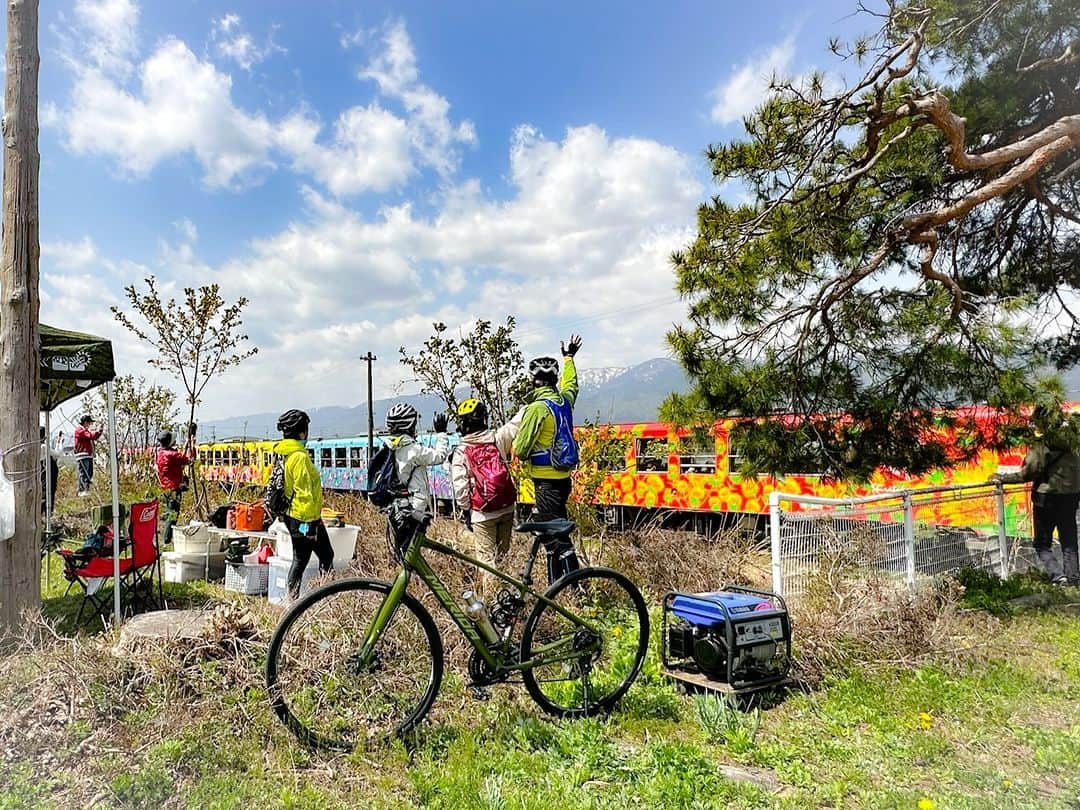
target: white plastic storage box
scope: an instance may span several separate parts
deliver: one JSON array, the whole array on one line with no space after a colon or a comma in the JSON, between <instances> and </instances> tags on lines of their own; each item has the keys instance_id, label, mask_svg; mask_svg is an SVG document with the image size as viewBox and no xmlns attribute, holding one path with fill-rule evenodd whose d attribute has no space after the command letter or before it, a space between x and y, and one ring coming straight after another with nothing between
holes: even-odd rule
<instances>
[{"instance_id":1,"label":"white plastic storage box","mask_svg":"<svg viewBox=\"0 0 1080 810\"><path fill-rule=\"evenodd\" d=\"M162 552L163 574L164 581L181 583L207 579L219 580L225 575L225 558L223 552L214 552L208 555L204 553L196 554L187 554L175 552Z\"/></svg>"},{"instance_id":2,"label":"white plastic storage box","mask_svg":"<svg viewBox=\"0 0 1080 810\"><path fill-rule=\"evenodd\" d=\"M334 570L342 570L348 568L354 557L359 527L354 525L347 525L339 527L327 527L329 538L334 551Z\"/></svg>"},{"instance_id":3,"label":"white plastic storage box","mask_svg":"<svg viewBox=\"0 0 1080 810\"><path fill-rule=\"evenodd\" d=\"M285 600L288 589L288 574L292 564L292 560L274 556L269 558L268 601L272 604L282 604ZM317 557L313 554L311 560L301 576L300 596L312 589L311 581L318 575L319 570Z\"/></svg>"},{"instance_id":4,"label":"white plastic storage box","mask_svg":"<svg viewBox=\"0 0 1080 810\"><path fill-rule=\"evenodd\" d=\"M226 590L248 595L262 595L267 593L269 576L269 565L226 562L224 586Z\"/></svg>"},{"instance_id":5,"label":"white plastic storage box","mask_svg":"<svg viewBox=\"0 0 1080 810\"><path fill-rule=\"evenodd\" d=\"M219 544L212 541L208 526L204 524L194 525L174 525L172 535L173 551L184 554L204 554L208 551L215 552L219 550Z\"/></svg>"},{"instance_id":6,"label":"white plastic storage box","mask_svg":"<svg viewBox=\"0 0 1080 810\"><path fill-rule=\"evenodd\" d=\"M348 568L354 557L359 526L348 525L340 527L327 527L327 531L334 553L334 569L339 571ZM292 540L283 535L275 539L275 556L291 561L293 557Z\"/></svg>"},{"instance_id":7,"label":"white plastic storage box","mask_svg":"<svg viewBox=\"0 0 1080 810\"><path fill-rule=\"evenodd\" d=\"M273 537L274 552L274 556L287 560L292 560L293 554L291 537L283 533Z\"/></svg>"}]
</instances>

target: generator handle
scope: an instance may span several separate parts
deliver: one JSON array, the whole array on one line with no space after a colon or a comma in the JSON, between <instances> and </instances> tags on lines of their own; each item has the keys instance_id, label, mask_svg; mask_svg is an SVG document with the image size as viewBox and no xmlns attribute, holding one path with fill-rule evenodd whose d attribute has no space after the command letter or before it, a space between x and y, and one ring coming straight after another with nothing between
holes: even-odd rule
<instances>
[{"instance_id":1,"label":"generator handle","mask_svg":"<svg viewBox=\"0 0 1080 810\"><path fill-rule=\"evenodd\" d=\"M760 596L772 600L777 600L781 608L787 613L787 607L786 600L779 594L774 592L730 583L725 586L725 590L744 593L751 595Z\"/></svg>"},{"instance_id":2,"label":"generator handle","mask_svg":"<svg viewBox=\"0 0 1080 810\"><path fill-rule=\"evenodd\" d=\"M673 666L668 657L668 636L667 632L668 618L668 614L672 601L680 594L674 590L670 590L664 594L662 601L661 623L660 642L660 648L661 660L664 667L669 669Z\"/></svg>"}]
</instances>

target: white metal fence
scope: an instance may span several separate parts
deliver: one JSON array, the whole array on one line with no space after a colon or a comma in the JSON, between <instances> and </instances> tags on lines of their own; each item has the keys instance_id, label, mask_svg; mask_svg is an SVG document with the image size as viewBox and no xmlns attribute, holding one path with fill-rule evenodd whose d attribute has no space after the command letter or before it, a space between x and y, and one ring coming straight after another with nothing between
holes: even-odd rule
<instances>
[{"instance_id":1,"label":"white metal fence","mask_svg":"<svg viewBox=\"0 0 1080 810\"><path fill-rule=\"evenodd\" d=\"M1027 487L981 484L890 492L850 499L836 499L776 492L770 495L770 520L773 589L788 598L804 595L814 582L874 573L901 581L913 589L921 579L964 568L976 568L1007 576L1019 544L1032 536Z\"/></svg>"}]
</instances>

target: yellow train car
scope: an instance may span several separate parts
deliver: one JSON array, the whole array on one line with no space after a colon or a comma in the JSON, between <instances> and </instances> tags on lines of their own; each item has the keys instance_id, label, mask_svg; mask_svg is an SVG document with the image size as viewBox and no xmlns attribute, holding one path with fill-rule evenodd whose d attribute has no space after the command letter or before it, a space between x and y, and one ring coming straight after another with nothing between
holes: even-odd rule
<instances>
[{"instance_id":1,"label":"yellow train car","mask_svg":"<svg viewBox=\"0 0 1080 810\"><path fill-rule=\"evenodd\" d=\"M239 439L200 444L197 448L197 457L199 474L204 480L264 486L268 480L272 466L272 452L275 442L262 440L243 440Z\"/></svg>"}]
</instances>

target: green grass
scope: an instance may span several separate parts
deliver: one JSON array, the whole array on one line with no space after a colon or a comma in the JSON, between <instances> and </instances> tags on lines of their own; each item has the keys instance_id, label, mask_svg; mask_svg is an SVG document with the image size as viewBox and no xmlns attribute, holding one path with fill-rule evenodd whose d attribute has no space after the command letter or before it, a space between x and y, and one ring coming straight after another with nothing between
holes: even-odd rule
<instances>
[{"instance_id":1,"label":"green grass","mask_svg":"<svg viewBox=\"0 0 1080 810\"><path fill-rule=\"evenodd\" d=\"M1073 589L1065 589L1051 584L1045 576L1036 572L1030 572L1003 580L996 576L987 572L975 569L963 569L957 573L957 578L965 590L962 600L962 605L973 609L984 610L1000 617L1012 615L1016 610L1010 601L1023 597L1042 594L1048 602L1065 602L1075 598L1076 594Z\"/></svg>"},{"instance_id":2,"label":"green grass","mask_svg":"<svg viewBox=\"0 0 1080 810\"><path fill-rule=\"evenodd\" d=\"M55 739L39 750L33 739L0 736L0 750L27 751L14 761L0 760L0 810L28 807L235 808L429 807L438 808L792 808L819 807L916 808L1075 808L1080 792L1080 622L1074 611L1080 591L1050 587L1033 576L1009 581L964 573L964 607L1002 617L978 622L978 653L916 666L883 664L864 669L851 662L834 672L812 693L795 692L743 712L711 697L682 695L661 675L654 642L641 677L610 718L560 721L539 713L519 685L496 686L485 703L467 696L461 671L449 669L433 712L408 751L402 744L332 758L303 749L272 716L261 683L262 658L204 660L186 671L186 680L101 683L88 674L84 684L96 713L63 722L69 707L63 699L50 708L61 718ZM14 716L34 699L20 689L36 668L29 654L9 668L0 663L0 716ZM58 595L65 585L55 565L46 587L46 610L63 624L77 609L77 599ZM170 601L192 603L223 599L218 585L169 586ZM729 778L721 768L737 767L774 781L778 789ZM1020 612L1008 600L1045 592L1047 605ZM126 688L139 692L122 712L109 701Z\"/></svg>"},{"instance_id":3,"label":"green grass","mask_svg":"<svg viewBox=\"0 0 1080 810\"><path fill-rule=\"evenodd\" d=\"M343 806L466 808L548 808L661 807L916 807L922 798L941 808L1073 807L1080 786L1080 620L1052 609L1015 616L1003 624L986 660L957 667L938 665L834 673L816 693L793 693L774 706L743 713L707 696L684 697L658 675L655 659L613 717L561 722L538 713L518 686L497 687L488 703L464 696L460 678L448 677L431 722L423 727L413 751L398 747L330 758L301 749L270 715L261 688L221 692L217 714L167 724L153 711L132 713L121 721L119 733L130 736L132 753L68 762L66 769L102 788L101 806L133 807L312 808ZM0 776L0 808L55 806L56 783L65 779L65 767L43 782L18 766ZM780 782L780 793L725 778L719 765L762 769ZM84 725L70 730L73 743L91 731Z\"/></svg>"}]
</instances>

